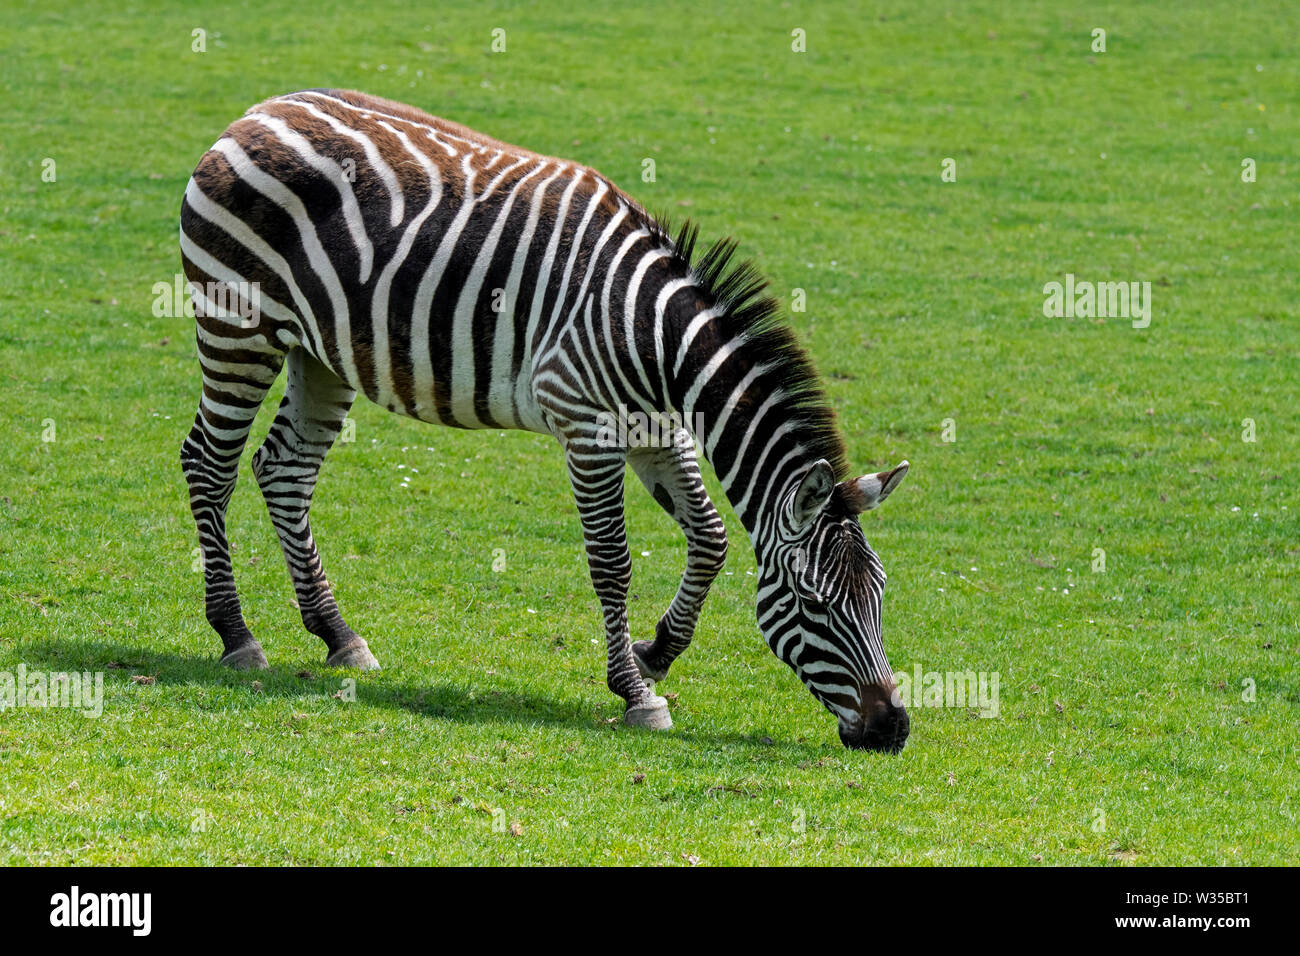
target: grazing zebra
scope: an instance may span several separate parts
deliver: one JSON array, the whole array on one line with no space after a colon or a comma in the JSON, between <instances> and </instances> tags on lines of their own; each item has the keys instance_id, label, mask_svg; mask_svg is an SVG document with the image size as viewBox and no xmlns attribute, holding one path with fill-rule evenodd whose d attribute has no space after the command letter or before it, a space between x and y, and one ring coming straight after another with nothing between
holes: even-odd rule
<instances>
[{"instance_id":1,"label":"grazing zebra","mask_svg":"<svg viewBox=\"0 0 1300 956\"><path fill-rule=\"evenodd\" d=\"M626 723L660 729L672 726L665 700L652 691L690 642L703 601L728 549L723 523L705 491L691 434L677 427L668 441L610 440L610 415L679 416L688 422L757 551L757 622L770 647L837 718L845 745L897 752L909 730L882 644L880 618L885 574L856 517L896 489L909 465L847 481L844 447L813 370L751 265L732 263L735 243L726 239L698 256L690 224L674 236L634 201L591 168L517 148L398 103L348 91L310 90L267 100L233 123L199 163L185 191L179 241L196 311L202 394L195 422L180 451L203 556L207 618L224 643L223 664L265 668L266 657L241 615L225 529L225 515L251 422L283 365L288 364L286 396L252 466L282 545L306 628L326 641L329 666L379 667L366 642L344 622L325 576L307 518L319 469L358 392L383 407L423 421L465 428L515 428L554 435L562 445L606 630L608 686L626 701ZM631 568L624 518L624 475L627 464L686 535L688 556L680 587L649 641L630 643L626 607Z\"/></svg>"}]
</instances>

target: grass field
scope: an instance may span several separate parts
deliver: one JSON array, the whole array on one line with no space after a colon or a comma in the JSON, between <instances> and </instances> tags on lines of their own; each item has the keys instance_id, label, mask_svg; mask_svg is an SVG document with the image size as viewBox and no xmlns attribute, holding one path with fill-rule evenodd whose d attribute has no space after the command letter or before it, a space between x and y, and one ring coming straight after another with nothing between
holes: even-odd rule
<instances>
[{"instance_id":1,"label":"grass field","mask_svg":"<svg viewBox=\"0 0 1300 956\"><path fill-rule=\"evenodd\" d=\"M1300 732L1296 218L1300 180L1300 17L1289 3L1108 5L1063 13L1056 4L857 4L593 5L264 3L193 9L191 4L7 3L0 29L0 671L103 671L103 716L25 707L0 713L0 863L34 863L1264 864L1300 860L1296 781ZM153 315L153 286L178 272L178 205L192 166L232 119L269 95L315 86L349 87L405 101L506 140L592 164L651 208L698 220L705 236L736 235L787 304L803 288L808 308L790 318L820 367L860 472L911 459L908 482L863 523L890 576L884 631L893 669L998 672L1000 716L981 720L968 708L913 708L910 744L898 758L843 750L830 718L758 638L749 542L709 476L734 545L690 649L658 690L673 694L673 732L633 732L605 685L601 625L557 444L537 435L433 429L358 402L355 443L338 445L325 465L312 522L343 611L386 668L357 678L323 668L324 646L301 628L278 545L246 461L229 526L246 616L273 664L260 675L226 672L203 614L194 532L177 457L199 395L191 320ZM677 584L684 553L676 527L630 479L634 637L648 637ZM1065 278L1151 282L1152 322L1043 316L1043 286ZM207 52L191 52L193 29L207 30ZM491 52L493 28L506 30L506 52ZM270 423L260 417L246 460Z\"/></svg>"}]
</instances>

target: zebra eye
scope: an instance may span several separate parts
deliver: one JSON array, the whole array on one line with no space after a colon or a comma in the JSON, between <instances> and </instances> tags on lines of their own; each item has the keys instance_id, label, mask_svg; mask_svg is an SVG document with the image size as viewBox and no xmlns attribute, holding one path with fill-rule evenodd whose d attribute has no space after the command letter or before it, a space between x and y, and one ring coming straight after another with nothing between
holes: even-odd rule
<instances>
[{"instance_id":1,"label":"zebra eye","mask_svg":"<svg viewBox=\"0 0 1300 956\"><path fill-rule=\"evenodd\" d=\"M804 600L804 604L806 608L816 613L824 613L827 609L825 602L821 595L815 592L811 592Z\"/></svg>"},{"instance_id":2,"label":"zebra eye","mask_svg":"<svg viewBox=\"0 0 1300 956\"><path fill-rule=\"evenodd\" d=\"M796 574L794 578L796 591L804 604L816 610L825 610L826 601L815 581L808 572L805 570Z\"/></svg>"}]
</instances>

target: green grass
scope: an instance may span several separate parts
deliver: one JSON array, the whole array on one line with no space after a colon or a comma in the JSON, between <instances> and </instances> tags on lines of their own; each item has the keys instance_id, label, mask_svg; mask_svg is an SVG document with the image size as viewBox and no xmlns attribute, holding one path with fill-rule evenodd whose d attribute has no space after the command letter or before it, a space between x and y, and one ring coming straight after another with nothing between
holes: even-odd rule
<instances>
[{"instance_id":1,"label":"green grass","mask_svg":"<svg viewBox=\"0 0 1300 956\"><path fill-rule=\"evenodd\" d=\"M1057 5L909 2L868 14L861 5L616 5L288 4L272 0L251 6L4 4L0 19L0 631L0 668L104 671L103 717L45 708L0 713L0 863L757 863L1264 864L1300 859L1296 796L1299 695L1296 255L1298 16L1289 3L1144 4L1062 12ZM629 731L604 684L600 621L556 444L540 436L433 429L359 403L355 443L337 446L326 464L312 519L343 610L387 668L358 678L354 703L335 697L347 675L323 669L323 646L301 628L273 531L246 466L229 521L246 615L273 663L259 676L221 670L191 559L196 542L177 456L199 394L190 321L152 316L152 286L176 273L179 196L198 157L245 108L275 93L328 84L394 97L524 146L588 161L653 208L698 219L706 235L736 234L785 300L802 287L809 307L791 318L821 368L860 470L911 459L909 481L863 524L890 573L885 640L894 669L998 671L1001 716L986 721L960 708L914 708L910 745L898 758L843 751L830 719L761 642L753 618L753 554L729 508L732 554L688 651L660 690L675 694L673 732ZM633 634L647 637L674 589L684 555L676 528L632 481ZM1153 322L1044 318L1042 288L1065 275L1153 282ZM189 52L193 28L208 29L208 53ZM493 27L507 29L507 52L488 52ZM1106 53L1089 50L1094 26L1108 29ZM1241 182L1242 157L1258 161L1258 182ZM957 182L940 181L942 158L957 159ZM807 53L790 52L793 28L807 30ZM657 182L640 181L644 157L656 158ZM44 158L57 161L57 182L41 182Z\"/></svg>"}]
</instances>

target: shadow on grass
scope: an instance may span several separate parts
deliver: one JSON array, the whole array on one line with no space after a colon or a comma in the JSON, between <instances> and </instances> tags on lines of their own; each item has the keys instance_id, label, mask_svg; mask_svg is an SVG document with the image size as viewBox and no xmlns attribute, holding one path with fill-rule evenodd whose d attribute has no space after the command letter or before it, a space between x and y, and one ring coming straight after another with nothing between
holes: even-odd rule
<instances>
[{"instance_id":1,"label":"shadow on grass","mask_svg":"<svg viewBox=\"0 0 1300 956\"><path fill-rule=\"evenodd\" d=\"M478 724L552 725L590 733L607 733L612 729L609 720L621 712L621 702L610 696L608 712L598 715L574 703L507 688L471 690L451 683L419 684L395 683L392 670L373 674L318 665L274 664L264 671L233 671L219 664L216 658L183 655L121 643L48 639L19 643L4 656L13 658L13 665L0 663L0 670L24 662L29 670L97 672L122 675L122 684L135 675L152 675L160 685L206 684L214 687L249 688L254 680L261 682L260 693L271 698L299 698L306 692L327 694L349 676L356 679L356 701L372 706L402 709L418 715ZM678 727L664 735L662 739L705 748L740 746L757 748L793 762L846 753L839 746L792 741L769 741L753 734L713 733Z\"/></svg>"}]
</instances>

